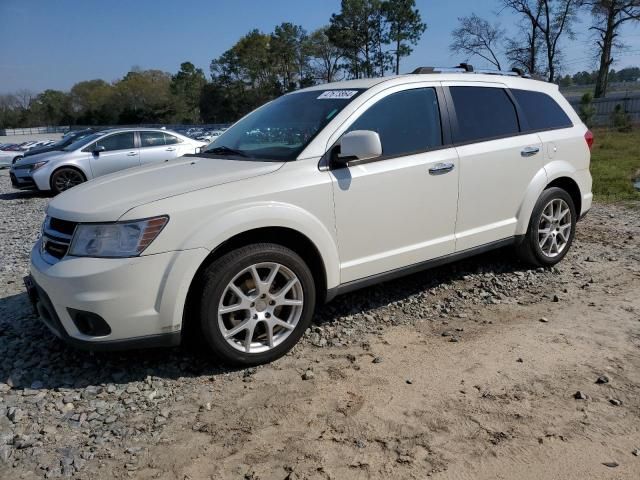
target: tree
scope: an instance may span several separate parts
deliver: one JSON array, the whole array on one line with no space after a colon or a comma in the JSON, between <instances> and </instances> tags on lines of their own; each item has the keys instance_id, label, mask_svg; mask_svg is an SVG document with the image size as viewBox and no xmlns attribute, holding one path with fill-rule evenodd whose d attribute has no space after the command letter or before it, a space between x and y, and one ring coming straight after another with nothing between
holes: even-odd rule
<instances>
[{"instance_id":1,"label":"tree","mask_svg":"<svg viewBox=\"0 0 640 480\"><path fill-rule=\"evenodd\" d=\"M591 6L593 21L591 29L595 31L598 38L597 44L599 52L599 68L595 90L595 98L600 98L606 95L609 82L609 74L611 66L614 62L613 51L615 47L620 46L617 40L619 36L620 29L623 24L630 21L640 21L640 0L596 0L587 2Z\"/></svg>"},{"instance_id":2,"label":"tree","mask_svg":"<svg viewBox=\"0 0 640 480\"><path fill-rule=\"evenodd\" d=\"M283 91L292 91L307 83L310 74L308 60L308 54L305 48L308 36L305 30L300 26L285 22L275 28L274 34L272 33L269 47L271 56L278 72L279 78Z\"/></svg>"},{"instance_id":3,"label":"tree","mask_svg":"<svg viewBox=\"0 0 640 480\"><path fill-rule=\"evenodd\" d=\"M513 67L522 68L531 75L535 75L539 73L539 53L542 48L542 42L541 33L538 26L543 11L542 6L542 2L538 1L531 8L531 15L522 15L521 21L519 27L521 33L520 37L508 38L505 44L505 54ZM518 11L518 4L505 0L503 2L504 7Z\"/></svg>"},{"instance_id":4,"label":"tree","mask_svg":"<svg viewBox=\"0 0 640 480\"><path fill-rule=\"evenodd\" d=\"M180 67L180 71L171 78L170 91L174 97L176 116L177 120L184 123L196 123L200 121L200 100L202 89L206 83L206 79L202 69L197 68L190 62L183 62Z\"/></svg>"},{"instance_id":5,"label":"tree","mask_svg":"<svg viewBox=\"0 0 640 480\"><path fill-rule=\"evenodd\" d=\"M327 32L328 27L324 27L315 31L308 37L305 48L311 60L311 68L315 79L329 83L337 80L341 69L340 64L343 57L341 50L330 41Z\"/></svg>"},{"instance_id":6,"label":"tree","mask_svg":"<svg viewBox=\"0 0 640 480\"><path fill-rule=\"evenodd\" d=\"M548 76L548 81L553 83L556 79L556 74L560 52L560 40L565 35L572 37L573 33L571 27L576 18L579 7L583 4L583 0L503 0L504 6L522 15L534 29L529 37L530 44L534 47L537 40L538 31L543 43L546 55Z\"/></svg>"},{"instance_id":7,"label":"tree","mask_svg":"<svg viewBox=\"0 0 640 480\"><path fill-rule=\"evenodd\" d=\"M112 124L118 122L118 110L114 100L115 89L112 85L100 79L84 81L75 84L71 89L70 93L72 110L77 119L78 123L87 125L108 124Z\"/></svg>"},{"instance_id":8,"label":"tree","mask_svg":"<svg viewBox=\"0 0 640 480\"><path fill-rule=\"evenodd\" d=\"M427 28L427 25L423 22L419 11L415 5L415 0L387 0L382 3L382 10L389 26L389 39L395 46L393 53L395 60L395 73L400 74L400 62L401 58L408 56L412 53L411 45L416 45Z\"/></svg>"},{"instance_id":9,"label":"tree","mask_svg":"<svg viewBox=\"0 0 640 480\"><path fill-rule=\"evenodd\" d=\"M579 110L579 115L582 120L588 128L593 128L593 119L595 115L596 110L592 102L593 101L593 97L591 93L587 91L581 98Z\"/></svg>"},{"instance_id":10,"label":"tree","mask_svg":"<svg viewBox=\"0 0 640 480\"><path fill-rule=\"evenodd\" d=\"M505 32L498 25L494 25L474 14L470 16L459 18L459 27L452 32L453 40L450 46L450 50L455 53L460 53L470 56L477 56L487 61L493 65L499 70L502 70L497 50Z\"/></svg>"},{"instance_id":11,"label":"tree","mask_svg":"<svg viewBox=\"0 0 640 480\"><path fill-rule=\"evenodd\" d=\"M140 70L132 69L125 77L115 84L115 94L116 104L119 108L119 123L124 124L157 123L164 123L169 121L175 113L171 105L171 95L170 91L171 75L159 70Z\"/></svg>"},{"instance_id":12,"label":"tree","mask_svg":"<svg viewBox=\"0 0 640 480\"><path fill-rule=\"evenodd\" d=\"M52 125L60 125L73 123L73 119L70 95L64 92L50 89L41 93L32 101L29 114L29 123L33 125L41 124Z\"/></svg>"}]
</instances>

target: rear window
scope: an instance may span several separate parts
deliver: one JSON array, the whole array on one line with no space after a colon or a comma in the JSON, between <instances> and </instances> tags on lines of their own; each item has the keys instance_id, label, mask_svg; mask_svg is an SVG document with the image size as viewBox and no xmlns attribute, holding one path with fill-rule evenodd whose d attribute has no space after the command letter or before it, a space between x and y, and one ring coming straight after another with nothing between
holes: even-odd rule
<instances>
[{"instance_id":1,"label":"rear window","mask_svg":"<svg viewBox=\"0 0 640 480\"><path fill-rule=\"evenodd\" d=\"M456 113L458 127L454 133L454 142L459 144L478 142L519 134L520 129L516 109L507 92L503 88L462 86L463 87L449 87Z\"/></svg>"},{"instance_id":2,"label":"rear window","mask_svg":"<svg viewBox=\"0 0 640 480\"><path fill-rule=\"evenodd\" d=\"M524 90L511 90L523 113L526 118L528 125L527 131L537 131L568 128L572 127L573 125L570 119L564 111L553 98L544 93Z\"/></svg>"}]
</instances>

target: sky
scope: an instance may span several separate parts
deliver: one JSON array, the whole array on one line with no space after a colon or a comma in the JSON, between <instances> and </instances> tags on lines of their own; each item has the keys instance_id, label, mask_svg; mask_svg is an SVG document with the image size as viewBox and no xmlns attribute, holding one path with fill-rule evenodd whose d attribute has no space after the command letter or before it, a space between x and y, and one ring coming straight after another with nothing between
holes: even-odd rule
<instances>
[{"instance_id":1,"label":"sky","mask_svg":"<svg viewBox=\"0 0 640 480\"><path fill-rule=\"evenodd\" d=\"M0 94L25 89L39 92L49 88L67 90L79 81L100 78L111 82L123 77L132 66L176 72L183 61L190 61L209 74L209 62L231 47L243 35L254 28L270 33L276 25L286 21L301 25L309 32L328 23L331 13L339 11L340 0L55 0L0 0ZM403 60L400 68L406 73L418 66L452 66L466 59L450 54L451 31L456 27L458 17L475 13L501 25L513 33L518 19L507 12L498 12L498 0L416 0L428 28L411 56ZM577 39L563 43L567 73L594 68L595 43L589 32L590 19L587 15L575 28ZM640 27L627 25L621 35L628 48L619 54L615 68L640 65ZM473 59L472 63L478 67L488 67L480 59Z\"/></svg>"}]
</instances>

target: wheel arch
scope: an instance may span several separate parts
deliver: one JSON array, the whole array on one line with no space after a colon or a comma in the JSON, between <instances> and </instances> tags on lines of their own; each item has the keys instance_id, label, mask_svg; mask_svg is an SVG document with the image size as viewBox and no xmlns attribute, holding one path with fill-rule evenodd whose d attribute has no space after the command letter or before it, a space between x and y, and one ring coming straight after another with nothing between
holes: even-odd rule
<instances>
[{"instance_id":1,"label":"wheel arch","mask_svg":"<svg viewBox=\"0 0 640 480\"><path fill-rule=\"evenodd\" d=\"M49 176L48 183L51 190L54 190L52 182L55 174L59 171L63 169L71 169L76 171L80 173L84 178L85 182L87 181L89 177L85 171L80 167L76 165L62 164L63 165L58 165L53 168Z\"/></svg>"},{"instance_id":2,"label":"wheel arch","mask_svg":"<svg viewBox=\"0 0 640 480\"><path fill-rule=\"evenodd\" d=\"M194 318L194 310L197 306L198 295L203 287L203 273L215 260L236 249L255 243L274 243L290 249L299 255L309 267L313 276L316 288L317 304L321 305L325 301L328 289L327 282L327 272L324 260L320 251L314 242L307 236L293 228L278 226L256 228L244 231L229 238L213 249L200 265L191 281L186 295L183 312L182 327L185 332L192 332L196 322L189 320Z\"/></svg>"}]
</instances>

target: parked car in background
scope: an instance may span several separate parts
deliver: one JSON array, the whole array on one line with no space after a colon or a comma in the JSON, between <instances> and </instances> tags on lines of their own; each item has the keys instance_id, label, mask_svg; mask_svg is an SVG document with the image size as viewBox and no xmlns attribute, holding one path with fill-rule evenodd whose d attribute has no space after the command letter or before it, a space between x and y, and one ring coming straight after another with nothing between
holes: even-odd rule
<instances>
[{"instance_id":1,"label":"parked car in background","mask_svg":"<svg viewBox=\"0 0 640 480\"><path fill-rule=\"evenodd\" d=\"M511 245L529 264L547 268L561 261L572 245L578 220L589 211L592 202L590 166L591 133L554 84L500 74L438 73L425 67L414 74L321 85L287 94L244 117L201 153L169 163L140 168L96 180L65 193L49 203L42 236L32 250L28 290L44 322L58 336L76 345L99 349L177 344L185 330L195 330L218 359L236 365L254 365L274 360L289 351L308 329L317 304L352 290L494 249Z\"/></svg>"},{"instance_id":2,"label":"parked car in background","mask_svg":"<svg viewBox=\"0 0 640 480\"><path fill-rule=\"evenodd\" d=\"M15 163L18 159L53 151L60 151L69 145L96 132L94 129L89 128L82 130L69 132L61 139L59 141L43 145L33 147L25 152L22 157L14 158L13 163Z\"/></svg>"},{"instance_id":3,"label":"parked car in background","mask_svg":"<svg viewBox=\"0 0 640 480\"><path fill-rule=\"evenodd\" d=\"M125 169L147 164L168 161L189 153L196 153L207 144L170 131L157 129L134 128L104 130L84 137L68 145L61 150L42 153L18 160L11 168L10 176L13 186L20 189L36 189L42 191L51 191L56 194L91 179Z\"/></svg>"},{"instance_id":4,"label":"parked car in background","mask_svg":"<svg viewBox=\"0 0 640 480\"><path fill-rule=\"evenodd\" d=\"M0 147L0 166L4 167L9 166L14 163L19 159L24 157L27 153L37 149L46 147L55 143L55 140L42 140L38 141L34 140L21 143L22 144L8 144Z\"/></svg>"}]
</instances>

